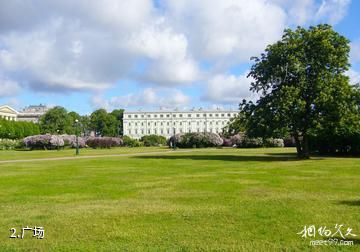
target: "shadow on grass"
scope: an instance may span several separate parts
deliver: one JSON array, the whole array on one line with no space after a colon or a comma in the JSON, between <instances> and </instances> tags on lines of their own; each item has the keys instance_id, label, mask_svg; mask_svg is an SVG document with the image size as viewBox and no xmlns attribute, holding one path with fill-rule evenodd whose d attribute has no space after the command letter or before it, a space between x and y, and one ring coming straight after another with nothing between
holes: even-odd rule
<instances>
[{"instance_id":1,"label":"shadow on grass","mask_svg":"<svg viewBox=\"0 0 360 252\"><path fill-rule=\"evenodd\" d=\"M275 156L271 155L265 156L248 156L228 155L142 155L144 156L139 156L133 157L131 158L142 159L156 159L179 160L204 160L227 161L245 161L243 162L250 161L266 162L281 161L296 161L300 160L296 158L296 155L282 156Z\"/></svg>"},{"instance_id":2,"label":"shadow on grass","mask_svg":"<svg viewBox=\"0 0 360 252\"><path fill-rule=\"evenodd\" d=\"M339 201L339 205L340 204L351 206L360 206L360 200L346 200L344 201Z\"/></svg>"}]
</instances>

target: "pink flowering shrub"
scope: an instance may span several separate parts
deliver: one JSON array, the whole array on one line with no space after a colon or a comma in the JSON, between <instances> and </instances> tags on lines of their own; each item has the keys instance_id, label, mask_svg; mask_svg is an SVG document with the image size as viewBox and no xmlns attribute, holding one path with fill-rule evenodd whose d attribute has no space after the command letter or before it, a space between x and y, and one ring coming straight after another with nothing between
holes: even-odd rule
<instances>
[{"instance_id":1,"label":"pink flowering shrub","mask_svg":"<svg viewBox=\"0 0 360 252\"><path fill-rule=\"evenodd\" d=\"M59 136L64 140L64 145L67 147L76 148L76 135L68 135L64 134ZM79 148L84 148L86 147L86 143L84 138L80 137L78 137L78 140Z\"/></svg>"},{"instance_id":2,"label":"pink flowering shrub","mask_svg":"<svg viewBox=\"0 0 360 252\"><path fill-rule=\"evenodd\" d=\"M113 137L89 137L87 138L86 139L86 145L92 148L107 148L123 146L123 142L121 138Z\"/></svg>"},{"instance_id":3,"label":"pink flowering shrub","mask_svg":"<svg viewBox=\"0 0 360 252\"><path fill-rule=\"evenodd\" d=\"M47 134L45 135L39 135L29 136L23 139L23 143L25 147L32 149L54 149L62 147L64 147L64 143L63 139L60 136Z\"/></svg>"}]
</instances>

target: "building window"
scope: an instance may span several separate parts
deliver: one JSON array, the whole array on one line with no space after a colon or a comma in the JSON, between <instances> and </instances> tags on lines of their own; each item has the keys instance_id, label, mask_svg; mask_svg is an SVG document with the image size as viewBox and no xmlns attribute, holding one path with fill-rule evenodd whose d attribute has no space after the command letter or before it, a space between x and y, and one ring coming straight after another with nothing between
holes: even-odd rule
<instances>
[{"instance_id":1,"label":"building window","mask_svg":"<svg viewBox=\"0 0 360 252\"><path fill-rule=\"evenodd\" d=\"M152 115L147 115L148 118L152 117L150 116Z\"/></svg>"},{"instance_id":2,"label":"building window","mask_svg":"<svg viewBox=\"0 0 360 252\"><path fill-rule=\"evenodd\" d=\"M180 126L182 126L182 122L180 122Z\"/></svg>"},{"instance_id":3,"label":"building window","mask_svg":"<svg viewBox=\"0 0 360 252\"><path fill-rule=\"evenodd\" d=\"M188 123L189 127L191 124L190 120Z\"/></svg>"},{"instance_id":4,"label":"building window","mask_svg":"<svg viewBox=\"0 0 360 252\"><path fill-rule=\"evenodd\" d=\"M135 134L138 134L138 130L136 128L135 130Z\"/></svg>"},{"instance_id":5,"label":"building window","mask_svg":"<svg viewBox=\"0 0 360 252\"><path fill-rule=\"evenodd\" d=\"M167 113L166 117L170 117L169 113L168 115Z\"/></svg>"},{"instance_id":6,"label":"building window","mask_svg":"<svg viewBox=\"0 0 360 252\"><path fill-rule=\"evenodd\" d=\"M137 123L135 123L135 126L137 126Z\"/></svg>"},{"instance_id":7,"label":"building window","mask_svg":"<svg viewBox=\"0 0 360 252\"><path fill-rule=\"evenodd\" d=\"M157 134L157 129L154 129L154 134Z\"/></svg>"},{"instance_id":8,"label":"building window","mask_svg":"<svg viewBox=\"0 0 360 252\"><path fill-rule=\"evenodd\" d=\"M219 115L220 114L215 114L215 117L218 117Z\"/></svg>"},{"instance_id":9,"label":"building window","mask_svg":"<svg viewBox=\"0 0 360 252\"><path fill-rule=\"evenodd\" d=\"M223 117L226 115L222 114L220 115Z\"/></svg>"},{"instance_id":10,"label":"building window","mask_svg":"<svg viewBox=\"0 0 360 252\"><path fill-rule=\"evenodd\" d=\"M142 118L144 118L144 115L141 115Z\"/></svg>"},{"instance_id":11,"label":"building window","mask_svg":"<svg viewBox=\"0 0 360 252\"><path fill-rule=\"evenodd\" d=\"M211 117L214 115L210 114L208 115Z\"/></svg>"},{"instance_id":12,"label":"building window","mask_svg":"<svg viewBox=\"0 0 360 252\"><path fill-rule=\"evenodd\" d=\"M181 114L179 114L179 117L183 117L183 115Z\"/></svg>"},{"instance_id":13,"label":"building window","mask_svg":"<svg viewBox=\"0 0 360 252\"><path fill-rule=\"evenodd\" d=\"M173 114L173 117L176 117L176 114Z\"/></svg>"},{"instance_id":14,"label":"building window","mask_svg":"<svg viewBox=\"0 0 360 252\"><path fill-rule=\"evenodd\" d=\"M150 134L150 130L148 130L148 134Z\"/></svg>"},{"instance_id":15,"label":"building window","mask_svg":"<svg viewBox=\"0 0 360 252\"><path fill-rule=\"evenodd\" d=\"M138 115L134 115L135 118L138 118Z\"/></svg>"},{"instance_id":16,"label":"building window","mask_svg":"<svg viewBox=\"0 0 360 252\"><path fill-rule=\"evenodd\" d=\"M149 121L148 126L150 126L150 122Z\"/></svg>"},{"instance_id":17,"label":"building window","mask_svg":"<svg viewBox=\"0 0 360 252\"><path fill-rule=\"evenodd\" d=\"M205 117L208 115L204 114L202 115Z\"/></svg>"},{"instance_id":18,"label":"building window","mask_svg":"<svg viewBox=\"0 0 360 252\"><path fill-rule=\"evenodd\" d=\"M160 117L163 118L163 114L161 114Z\"/></svg>"},{"instance_id":19,"label":"building window","mask_svg":"<svg viewBox=\"0 0 360 252\"><path fill-rule=\"evenodd\" d=\"M231 117L231 114L230 113L226 114L229 116L227 117Z\"/></svg>"},{"instance_id":20,"label":"building window","mask_svg":"<svg viewBox=\"0 0 360 252\"><path fill-rule=\"evenodd\" d=\"M191 133L191 129L189 127L188 132L189 133Z\"/></svg>"},{"instance_id":21,"label":"building window","mask_svg":"<svg viewBox=\"0 0 360 252\"><path fill-rule=\"evenodd\" d=\"M170 129L168 127L167 131L167 134L170 134Z\"/></svg>"},{"instance_id":22,"label":"building window","mask_svg":"<svg viewBox=\"0 0 360 252\"><path fill-rule=\"evenodd\" d=\"M195 115L198 117L200 117L200 114Z\"/></svg>"},{"instance_id":23,"label":"building window","mask_svg":"<svg viewBox=\"0 0 360 252\"><path fill-rule=\"evenodd\" d=\"M128 125L131 126L131 125L130 121Z\"/></svg>"},{"instance_id":24,"label":"building window","mask_svg":"<svg viewBox=\"0 0 360 252\"><path fill-rule=\"evenodd\" d=\"M144 124L145 123L141 122L141 126L144 126Z\"/></svg>"},{"instance_id":25,"label":"building window","mask_svg":"<svg viewBox=\"0 0 360 252\"><path fill-rule=\"evenodd\" d=\"M141 130L141 133L144 134L144 130Z\"/></svg>"},{"instance_id":26,"label":"building window","mask_svg":"<svg viewBox=\"0 0 360 252\"><path fill-rule=\"evenodd\" d=\"M169 124L171 123L167 122L167 126L171 125Z\"/></svg>"},{"instance_id":27,"label":"building window","mask_svg":"<svg viewBox=\"0 0 360 252\"><path fill-rule=\"evenodd\" d=\"M161 134L163 134L163 129L161 129Z\"/></svg>"},{"instance_id":28,"label":"building window","mask_svg":"<svg viewBox=\"0 0 360 252\"><path fill-rule=\"evenodd\" d=\"M191 117L191 114L188 114L188 117Z\"/></svg>"},{"instance_id":29,"label":"building window","mask_svg":"<svg viewBox=\"0 0 360 252\"><path fill-rule=\"evenodd\" d=\"M128 118L131 118L131 115L128 115Z\"/></svg>"},{"instance_id":30,"label":"building window","mask_svg":"<svg viewBox=\"0 0 360 252\"><path fill-rule=\"evenodd\" d=\"M155 113L154 118L157 118L157 115Z\"/></svg>"},{"instance_id":31,"label":"building window","mask_svg":"<svg viewBox=\"0 0 360 252\"><path fill-rule=\"evenodd\" d=\"M163 126L163 122L161 122L160 125Z\"/></svg>"},{"instance_id":32,"label":"building window","mask_svg":"<svg viewBox=\"0 0 360 252\"><path fill-rule=\"evenodd\" d=\"M156 122L154 122L154 126L156 126Z\"/></svg>"},{"instance_id":33,"label":"building window","mask_svg":"<svg viewBox=\"0 0 360 252\"><path fill-rule=\"evenodd\" d=\"M129 134L131 134L131 129L129 129Z\"/></svg>"}]
</instances>

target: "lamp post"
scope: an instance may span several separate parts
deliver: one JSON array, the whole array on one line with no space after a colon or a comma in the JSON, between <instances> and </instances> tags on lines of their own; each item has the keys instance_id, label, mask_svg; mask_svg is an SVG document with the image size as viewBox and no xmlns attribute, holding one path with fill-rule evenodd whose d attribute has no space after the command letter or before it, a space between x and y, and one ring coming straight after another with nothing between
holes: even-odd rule
<instances>
[{"instance_id":1,"label":"lamp post","mask_svg":"<svg viewBox=\"0 0 360 252\"><path fill-rule=\"evenodd\" d=\"M79 120L77 119L75 120L76 134L76 155L79 155L79 146L78 137L79 129L78 131L79 125Z\"/></svg>"}]
</instances>

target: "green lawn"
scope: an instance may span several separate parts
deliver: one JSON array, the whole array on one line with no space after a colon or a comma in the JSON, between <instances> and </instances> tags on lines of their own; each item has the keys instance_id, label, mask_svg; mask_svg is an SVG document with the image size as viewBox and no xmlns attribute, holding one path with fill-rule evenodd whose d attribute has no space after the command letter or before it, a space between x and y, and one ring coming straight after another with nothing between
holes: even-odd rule
<instances>
[{"instance_id":1,"label":"green lawn","mask_svg":"<svg viewBox=\"0 0 360 252\"><path fill-rule=\"evenodd\" d=\"M132 156L118 156L83 159L0 163L0 251L34 250L43 251L204 251L339 251L360 251L360 158L319 158L302 161L296 160L293 149L200 149L188 152L170 152L165 148L124 149L106 150L83 150L81 155L96 155L132 153ZM309 247L310 239L303 239L297 234L304 226L313 224L317 227L324 226L334 229L334 224L342 224L353 229L353 233L357 234L354 246L327 246ZM73 150L60 151L21 152L9 151L0 152L0 160L56 157L73 155ZM10 239L9 229L13 227L18 230L24 226L43 226L45 230L45 240L32 238L30 233L25 233L25 239ZM317 235L316 240L323 239Z\"/></svg>"}]
</instances>

